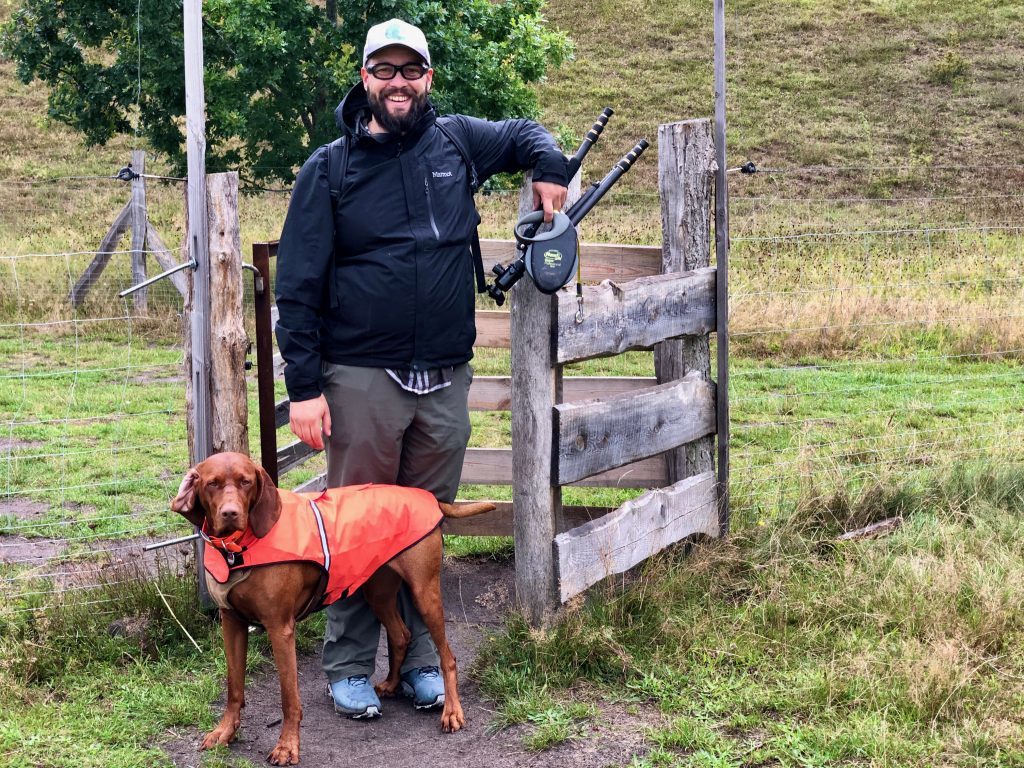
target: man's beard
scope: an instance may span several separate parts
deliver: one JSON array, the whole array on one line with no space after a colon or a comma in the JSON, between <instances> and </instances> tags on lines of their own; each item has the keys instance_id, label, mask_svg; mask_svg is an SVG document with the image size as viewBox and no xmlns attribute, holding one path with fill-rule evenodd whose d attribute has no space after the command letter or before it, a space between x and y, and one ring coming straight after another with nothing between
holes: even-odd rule
<instances>
[{"instance_id":1,"label":"man's beard","mask_svg":"<svg viewBox=\"0 0 1024 768\"><path fill-rule=\"evenodd\" d=\"M379 94L367 92L368 101L371 113L379 126L389 133L402 135L410 131L419 121L427 109L427 92L419 93L408 90L396 89ZM396 92L407 94L410 98L410 107L402 116L396 116L387 111L386 96Z\"/></svg>"}]
</instances>

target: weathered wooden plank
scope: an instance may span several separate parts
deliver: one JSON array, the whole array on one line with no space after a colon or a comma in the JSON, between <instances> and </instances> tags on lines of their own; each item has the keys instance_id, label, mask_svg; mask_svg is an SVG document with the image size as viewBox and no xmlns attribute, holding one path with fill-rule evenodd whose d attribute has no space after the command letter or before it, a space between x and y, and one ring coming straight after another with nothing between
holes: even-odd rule
<instances>
[{"instance_id":1,"label":"weathered wooden plank","mask_svg":"<svg viewBox=\"0 0 1024 768\"><path fill-rule=\"evenodd\" d=\"M715 473L707 472L681 481L667 488L652 491L626 503L617 511L567 532L559 534L553 542L557 565L559 598L563 603L588 587L611 575L624 572L671 544L695 533L717 538L719 530Z\"/></svg>"},{"instance_id":2,"label":"weathered wooden plank","mask_svg":"<svg viewBox=\"0 0 1024 768\"><path fill-rule=\"evenodd\" d=\"M300 441L295 441L279 449L277 453L279 478L287 472L301 465L320 452L317 450Z\"/></svg>"},{"instance_id":3,"label":"weathered wooden plank","mask_svg":"<svg viewBox=\"0 0 1024 768\"><path fill-rule=\"evenodd\" d=\"M513 450L506 448L469 448L465 457L461 479L462 484L508 485L513 483ZM664 462L660 457L654 457L603 472L571 484L582 487L655 488L665 485L667 480ZM550 479L550 468L545 466L545 480Z\"/></svg>"},{"instance_id":4,"label":"weathered wooden plank","mask_svg":"<svg viewBox=\"0 0 1024 768\"><path fill-rule=\"evenodd\" d=\"M74 307L79 307L85 299L89 291L107 264L118 242L131 224L132 204L130 200L118 214L111 226L100 242L96 255L74 285L69 295L69 299Z\"/></svg>"},{"instance_id":5,"label":"weathered wooden plank","mask_svg":"<svg viewBox=\"0 0 1024 768\"><path fill-rule=\"evenodd\" d=\"M563 379L563 399L572 401L590 399L639 390L657 383L653 377L569 377ZM471 387L469 398L469 408L473 411L507 411L511 409L511 376L475 376ZM289 423L289 401L286 397L275 404L275 427L279 428Z\"/></svg>"},{"instance_id":6,"label":"weathered wooden plank","mask_svg":"<svg viewBox=\"0 0 1024 768\"><path fill-rule=\"evenodd\" d=\"M590 399L639 390L657 383L653 377L563 377L563 401L573 401ZM511 409L511 376L475 376L470 390L469 401L470 409L476 411L506 411Z\"/></svg>"},{"instance_id":7,"label":"weathered wooden plank","mask_svg":"<svg viewBox=\"0 0 1024 768\"><path fill-rule=\"evenodd\" d=\"M506 349L510 347L511 331L511 315L509 311L491 310L476 310L476 323L477 335L475 347L501 348Z\"/></svg>"},{"instance_id":8,"label":"weathered wooden plank","mask_svg":"<svg viewBox=\"0 0 1024 768\"><path fill-rule=\"evenodd\" d=\"M497 510L468 518L456 519L445 519L442 532L448 535L481 536L512 536L514 529L514 512L512 502L495 502ZM558 522L559 531L568 530L597 519L613 511L606 507L563 506L561 518Z\"/></svg>"},{"instance_id":9,"label":"weathered wooden plank","mask_svg":"<svg viewBox=\"0 0 1024 768\"><path fill-rule=\"evenodd\" d=\"M555 405L556 460L555 475L559 484L568 484L610 469L658 454L673 447L687 443L714 432L716 423L714 385L695 372L684 379L602 399Z\"/></svg>"},{"instance_id":10,"label":"weathered wooden plank","mask_svg":"<svg viewBox=\"0 0 1024 768\"><path fill-rule=\"evenodd\" d=\"M652 346L663 340L685 335L707 334L715 328L715 269L707 268L684 273L641 278L622 284L606 281L598 286L584 288L585 320L578 325L575 321L577 303L575 295L562 293L558 298L556 363L565 363Z\"/></svg>"},{"instance_id":11,"label":"weathered wooden plank","mask_svg":"<svg viewBox=\"0 0 1024 768\"><path fill-rule=\"evenodd\" d=\"M466 455L460 482L467 485L511 485L513 480L513 467L512 448L469 448ZM664 462L658 456L613 469L571 484L577 487L603 487L648 489L664 486L667 481ZM322 474L319 479L313 478L305 490L319 490L325 487ZM292 443L293 449L296 455L302 453L302 449ZM310 450L309 454L302 454L303 462L316 452ZM284 470L279 470L279 475L284 476Z\"/></svg>"},{"instance_id":12,"label":"weathered wooden plank","mask_svg":"<svg viewBox=\"0 0 1024 768\"><path fill-rule=\"evenodd\" d=\"M580 243L582 278L585 283L597 283L606 279L627 280L661 273L661 250L656 246L625 245L596 243ZM486 273L490 276L492 265L499 263L508 263L515 255L515 240L484 240L480 241Z\"/></svg>"},{"instance_id":13,"label":"weathered wooden plank","mask_svg":"<svg viewBox=\"0 0 1024 768\"><path fill-rule=\"evenodd\" d=\"M238 173L230 172L209 175L207 179L207 202L210 284L210 296L217 298L209 305L210 337L210 374L213 452L232 451L249 453L248 428L248 402L246 378L244 367L248 343L243 320L243 301L241 243L238 213Z\"/></svg>"},{"instance_id":14,"label":"weathered wooden plank","mask_svg":"<svg viewBox=\"0 0 1024 768\"><path fill-rule=\"evenodd\" d=\"M146 248L154 257L163 272L180 265L171 254L171 250L167 246L151 223L147 221L146 230ZM186 278L183 272L175 272L168 277L178 293L184 296L187 290L186 283Z\"/></svg>"},{"instance_id":15,"label":"weathered wooden plank","mask_svg":"<svg viewBox=\"0 0 1024 768\"><path fill-rule=\"evenodd\" d=\"M663 241L662 273L676 273L710 267L711 182L716 168L711 122L702 118L659 126L659 180ZM693 371L705 379L711 380L709 335L702 335L666 341L655 346L654 354L656 375L662 383L682 378ZM713 469L714 438L710 435L665 453L671 483Z\"/></svg>"},{"instance_id":16,"label":"weathered wooden plank","mask_svg":"<svg viewBox=\"0 0 1024 768\"><path fill-rule=\"evenodd\" d=\"M286 398L275 403L275 409L274 413L275 417L275 428L280 428L283 426L288 424L290 420L290 414L289 410L290 406L290 400Z\"/></svg>"}]
</instances>

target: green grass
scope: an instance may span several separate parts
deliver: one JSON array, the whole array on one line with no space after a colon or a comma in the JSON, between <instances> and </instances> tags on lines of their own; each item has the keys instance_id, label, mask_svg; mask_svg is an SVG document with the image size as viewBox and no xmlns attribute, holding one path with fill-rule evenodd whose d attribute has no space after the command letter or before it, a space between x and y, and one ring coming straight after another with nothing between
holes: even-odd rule
<instances>
[{"instance_id":1,"label":"green grass","mask_svg":"<svg viewBox=\"0 0 1024 768\"><path fill-rule=\"evenodd\" d=\"M475 672L497 705L497 724L526 724L525 746L538 750L587 735L611 701L651 728L633 766L1024 766L1024 661L1021 648L1021 362L1020 280L1022 195L1024 12L1016 2L790 0L778 4L728 3L729 166L753 158L766 173L731 176L732 539L665 556L574 601L558 625L537 633L514 619ZM129 193L123 182L93 179L20 184L26 178L113 174L129 160L131 138L85 150L75 135L45 119L45 94L16 82L10 62L0 66L0 385L0 413L9 414L0 441L0 534L74 538L58 565L93 563L85 551L98 542L187 531L166 506L187 463L177 297L166 286L152 290L150 316L141 317L115 295L132 280L124 257L114 257L83 308L72 312L64 298ZM0 613L0 762L16 765L167 765L158 745L170 730L208 725L224 678L216 630L190 607L190 579L118 577L94 591L42 579L25 564L7 564L0 574L12 588ZM602 0L590 5L553 0L547 16L576 40L577 58L538 89L546 123L581 134L606 103L618 112L586 164L587 181L600 177L641 135L655 143L659 123L712 115L711 3ZM587 242L661 243L654 146L580 227ZM240 198L243 249L278 234L288 196L264 193ZM146 185L149 216L171 249L180 245L184 223L181 183ZM483 237L509 237L516 207L513 193L482 197ZM572 367L583 375L652 375L651 355L634 353ZM508 414L473 414L474 446L509 445ZM838 543L838 533L895 514L906 521L885 540ZM512 556L511 540L449 537L451 555ZM639 490L565 489L565 503L617 506ZM139 614L150 621L151 642L110 636L110 621ZM474 362L479 375L508 373L508 354L485 349ZM198 654L163 607L158 586L205 651ZM288 476L297 484L320 471L315 459ZM509 488L478 487L467 496L509 498ZM302 626L307 650L323 630L315 620ZM234 762L217 753L203 759L208 767ZM251 664L266 658L258 640ZM15 0L0 0L3 19Z\"/></svg>"},{"instance_id":2,"label":"green grass","mask_svg":"<svg viewBox=\"0 0 1024 768\"><path fill-rule=\"evenodd\" d=\"M743 528L726 541L699 547L684 558L669 552L646 566L622 588L609 585L576 602L558 624L543 632L515 622L482 653L479 673L484 690L501 704L500 716L519 723L548 708L548 703L587 683L598 687L597 698L633 704L637 713L656 708L668 723L649 732L650 753L634 765L1021 765L1024 757L1022 622L1020 580L1024 573L1021 545L1024 473L956 472L921 486L884 485L858 497L807 500L791 517L772 526ZM896 513L904 515L904 527L886 539L837 543L835 535L850 526Z\"/></svg>"}]
</instances>

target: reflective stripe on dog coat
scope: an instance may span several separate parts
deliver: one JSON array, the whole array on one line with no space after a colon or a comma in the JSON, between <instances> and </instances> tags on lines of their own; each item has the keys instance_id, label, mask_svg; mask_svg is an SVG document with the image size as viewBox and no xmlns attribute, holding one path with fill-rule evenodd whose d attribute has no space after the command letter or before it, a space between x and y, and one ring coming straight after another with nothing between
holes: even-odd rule
<instances>
[{"instance_id":1,"label":"reflective stripe on dog coat","mask_svg":"<svg viewBox=\"0 0 1024 768\"><path fill-rule=\"evenodd\" d=\"M327 571L327 582L322 599L317 601L316 608L328 605L361 587L378 568L431 533L443 518L435 497L427 491L390 485L368 484L331 489L320 493L297 493L279 489L282 507L279 519L264 538L257 538L248 527L239 543L244 551L232 556L206 542L204 563L207 571L220 585L227 582L231 572L240 569L287 562L312 562Z\"/></svg>"}]
</instances>

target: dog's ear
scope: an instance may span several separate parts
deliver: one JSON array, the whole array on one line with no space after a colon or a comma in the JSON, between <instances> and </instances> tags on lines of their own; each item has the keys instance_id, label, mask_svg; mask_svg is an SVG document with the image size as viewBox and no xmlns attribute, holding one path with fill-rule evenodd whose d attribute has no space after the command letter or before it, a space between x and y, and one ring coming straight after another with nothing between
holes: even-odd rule
<instances>
[{"instance_id":1,"label":"dog's ear","mask_svg":"<svg viewBox=\"0 0 1024 768\"><path fill-rule=\"evenodd\" d=\"M255 536L261 538L267 535L279 519L281 512L280 498L276 487L268 474L262 466L256 465L257 473L257 496L256 501L249 513L249 527Z\"/></svg>"},{"instance_id":2,"label":"dog's ear","mask_svg":"<svg viewBox=\"0 0 1024 768\"><path fill-rule=\"evenodd\" d=\"M171 502L170 506L171 510L179 513L197 527L202 527L205 519L206 511L199 500L196 491L196 484L199 478L199 472L193 467L184 476L176 496Z\"/></svg>"}]
</instances>

